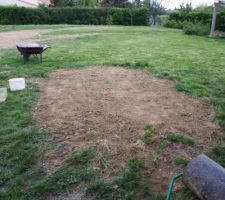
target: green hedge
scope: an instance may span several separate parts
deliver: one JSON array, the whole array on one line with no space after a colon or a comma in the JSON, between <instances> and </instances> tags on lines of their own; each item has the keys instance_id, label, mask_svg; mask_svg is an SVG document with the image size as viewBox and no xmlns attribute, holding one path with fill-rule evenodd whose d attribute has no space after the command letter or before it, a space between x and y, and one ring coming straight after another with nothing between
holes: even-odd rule
<instances>
[{"instance_id":1,"label":"green hedge","mask_svg":"<svg viewBox=\"0 0 225 200\"><path fill-rule=\"evenodd\" d=\"M177 28L183 28L184 26L185 25L190 22L194 24L198 24L207 25L211 24L212 16L212 12L207 12L201 11L203 12L197 11L190 12L188 13L177 12L179 11L172 13L171 13L168 20L165 24L166 27ZM221 31L225 31L225 11L219 11L217 15L216 29Z\"/></svg>"},{"instance_id":2,"label":"green hedge","mask_svg":"<svg viewBox=\"0 0 225 200\"><path fill-rule=\"evenodd\" d=\"M132 10L128 9L118 8L107 9L103 8L75 8L70 7L60 8L40 8L36 9L19 7L6 7L0 6L0 24L5 24L3 25L10 24L90 24L97 25L101 24L104 25L108 23L118 25L131 25L131 16L133 16L133 25L148 25L148 10L145 8L132 9Z\"/></svg>"}]
</instances>

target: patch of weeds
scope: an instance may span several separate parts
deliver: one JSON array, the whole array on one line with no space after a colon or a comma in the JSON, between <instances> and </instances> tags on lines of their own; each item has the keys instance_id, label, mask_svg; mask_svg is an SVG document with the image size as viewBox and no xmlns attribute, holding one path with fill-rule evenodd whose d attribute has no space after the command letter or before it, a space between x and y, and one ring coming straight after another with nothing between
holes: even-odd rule
<instances>
[{"instance_id":1,"label":"patch of weeds","mask_svg":"<svg viewBox=\"0 0 225 200\"><path fill-rule=\"evenodd\" d=\"M87 190L89 193L93 193L97 195L96 198L99 199L109 200L118 199L146 199L148 198L154 200L162 200L163 198L162 196L156 193L150 188L149 189L149 185L148 181L144 178L142 171L143 162L136 158L133 158L128 161L128 165L127 169L123 171L120 175L113 178L112 181L107 182L99 181L94 182L89 185Z\"/></svg>"},{"instance_id":2,"label":"patch of weeds","mask_svg":"<svg viewBox=\"0 0 225 200\"><path fill-rule=\"evenodd\" d=\"M54 173L38 182L32 187L30 189L28 194L31 196L35 196L35 197L46 194L55 192L67 188L71 185L78 183L82 181L88 181L95 177L96 174L94 170L89 169L88 166L90 161L93 157L93 151L90 150L92 149L81 149L83 150L78 150L76 151L71 155L69 159L67 159L63 166L56 170Z\"/></svg>"},{"instance_id":3,"label":"patch of weeds","mask_svg":"<svg viewBox=\"0 0 225 200\"><path fill-rule=\"evenodd\" d=\"M168 134L167 135L167 140L171 141L172 142L180 142L184 144L193 145L195 144L194 140L192 140L194 139L188 136L184 135L183 135L179 133L175 133L171 132Z\"/></svg>"},{"instance_id":4,"label":"patch of weeds","mask_svg":"<svg viewBox=\"0 0 225 200\"><path fill-rule=\"evenodd\" d=\"M161 150L161 151L168 147L168 146L170 143L168 140L160 139L158 140L157 141L157 142Z\"/></svg>"},{"instance_id":5,"label":"patch of weeds","mask_svg":"<svg viewBox=\"0 0 225 200\"><path fill-rule=\"evenodd\" d=\"M207 153L207 157L208 156L216 162L220 164L221 166L225 167L225 145L220 145L218 146L213 148Z\"/></svg>"},{"instance_id":6,"label":"patch of weeds","mask_svg":"<svg viewBox=\"0 0 225 200\"><path fill-rule=\"evenodd\" d=\"M60 168L50 176L42 180L35 185L31 188L30 187L30 192L31 196L37 196L44 195L50 193L56 192L69 187L70 185L78 183L81 181L86 181L91 179L95 176L95 172L90 170L82 169L79 170L73 167L67 165Z\"/></svg>"},{"instance_id":7,"label":"patch of weeds","mask_svg":"<svg viewBox=\"0 0 225 200\"><path fill-rule=\"evenodd\" d=\"M109 159L110 159L110 156L107 148L103 146L99 146L96 154L96 159L97 157L99 165L101 172L102 173L108 173L113 170L113 168Z\"/></svg>"},{"instance_id":8,"label":"patch of weeds","mask_svg":"<svg viewBox=\"0 0 225 200\"><path fill-rule=\"evenodd\" d=\"M88 130L86 133L86 139L89 140L96 139L94 138L98 137L98 133L96 131L92 130Z\"/></svg>"},{"instance_id":9,"label":"patch of weeds","mask_svg":"<svg viewBox=\"0 0 225 200\"><path fill-rule=\"evenodd\" d=\"M94 149L81 149L76 151L68 158L66 162L71 165L76 165L80 164L81 165L85 165L89 163L90 161L94 156Z\"/></svg>"},{"instance_id":10,"label":"patch of weeds","mask_svg":"<svg viewBox=\"0 0 225 200\"><path fill-rule=\"evenodd\" d=\"M154 162L155 162L160 158L161 154L161 153L153 151L154 152L150 152L150 156L149 154L151 160Z\"/></svg>"},{"instance_id":11,"label":"patch of weeds","mask_svg":"<svg viewBox=\"0 0 225 200\"><path fill-rule=\"evenodd\" d=\"M154 134L156 128L155 126L151 124L147 124L144 128L144 133L141 137L140 139L146 144L147 144L151 143L153 134Z\"/></svg>"},{"instance_id":12,"label":"patch of weeds","mask_svg":"<svg viewBox=\"0 0 225 200\"><path fill-rule=\"evenodd\" d=\"M179 155L178 155L174 157L173 158L173 163L180 166L186 166L187 165L189 161L183 157Z\"/></svg>"}]
</instances>

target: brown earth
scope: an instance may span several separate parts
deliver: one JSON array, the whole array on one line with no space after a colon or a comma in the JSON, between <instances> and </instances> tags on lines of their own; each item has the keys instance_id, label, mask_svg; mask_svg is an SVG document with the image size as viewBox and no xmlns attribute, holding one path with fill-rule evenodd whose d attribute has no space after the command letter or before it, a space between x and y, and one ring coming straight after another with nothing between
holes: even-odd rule
<instances>
[{"instance_id":1,"label":"brown earth","mask_svg":"<svg viewBox=\"0 0 225 200\"><path fill-rule=\"evenodd\" d=\"M16 46L16 44L21 43L26 43L35 41L41 37L41 33L42 34L46 33L50 31L49 29L44 29L46 30L25 30L17 31L1 32L0 35L0 49L12 48Z\"/></svg>"},{"instance_id":2,"label":"brown earth","mask_svg":"<svg viewBox=\"0 0 225 200\"><path fill-rule=\"evenodd\" d=\"M219 126L212 122L213 118L209 107L197 99L189 97L174 90L174 82L169 80L156 78L147 72L141 70L137 70L118 67L92 67L80 69L59 70L52 73L49 80L43 80L39 81L40 91L40 95L37 103L33 110L33 114L40 126L53 132L53 139L63 144L67 151L67 155L77 149L92 146L96 147L99 151L97 157L93 163L93 167L101 172L104 178L108 178L113 174L125 167L128 159L133 156L137 156L145 161L145 174L159 191L166 191L169 180L172 175L183 170L173 164L173 156L180 155L189 160L193 157L214 145L216 134L219 130ZM59 157L50 152L42 156L43 165L49 173L57 167L61 165L65 158L64 156ZM196 144L192 146L179 143L170 143L165 139L168 132L177 132L190 136L195 140ZM157 127L151 143L147 145L140 140L140 137L146 124L153 124ZM101 165L103 159L105 166Z\"/></svg>"}]
</instances>

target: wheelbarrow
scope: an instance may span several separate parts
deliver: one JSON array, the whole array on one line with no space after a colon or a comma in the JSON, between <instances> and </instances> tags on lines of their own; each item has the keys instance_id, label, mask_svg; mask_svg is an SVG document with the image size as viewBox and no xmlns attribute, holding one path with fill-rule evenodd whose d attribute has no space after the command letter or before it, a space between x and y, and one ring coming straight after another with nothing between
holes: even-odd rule
<instances>
[{"instance_id":1,"label":"wheelbarrow","mask_svg":"<svg viewBox=\"0 0 225 200\"><path fill-rule=\"evenodd\" d=\"M50 47L46 45L42 45L35 43L23 43L21 44L17 44L16 46L18 50L21 54L23 57L24 64L28 61L30 56L33 55L35 55L37 58L39 54L39 60L41 64L42 62L42 53L49 48L50 48Z\"/></svg>"},{"instance_id":2,"label":"wheelbarrow","mask_svg":"<svg viewBox=\"0 0 225 200\"><path fill-rule=\"evenodd\" d=\"M202 154L193 159L187 166L184 170L184 172L173 176L170 182L167 194L166 200L170 200L173 187L174 184L177 179L182 178L183 183L201 200L225 200L225 169L221 166L203 154Z\"/></svg>"}]
</instances>

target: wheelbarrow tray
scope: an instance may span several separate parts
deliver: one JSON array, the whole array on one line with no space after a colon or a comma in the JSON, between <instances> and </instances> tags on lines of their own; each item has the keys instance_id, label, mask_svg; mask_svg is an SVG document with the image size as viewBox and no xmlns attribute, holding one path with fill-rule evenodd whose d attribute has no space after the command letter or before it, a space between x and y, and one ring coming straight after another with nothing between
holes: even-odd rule
<instances>
[{"instance_id":1,"label":"wheelbarrow tray","mask_svg":"<svg viewBox=\"0 0 225 200\"><path fill-rule=\"evenodd\" d=\"M40 57L40 61L42 62L42 54L46 49L50 48L50 47L46 45L42 45L35 43L29 43L27 44L17 44L16 46L19 52L23 55L24 62L25 64L28 60L30 55L38 55L39 53Z\"/></svg>"}]
</instances>

